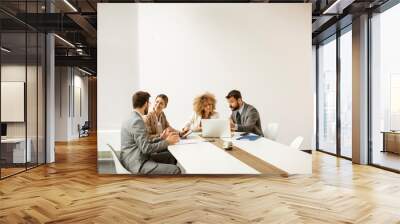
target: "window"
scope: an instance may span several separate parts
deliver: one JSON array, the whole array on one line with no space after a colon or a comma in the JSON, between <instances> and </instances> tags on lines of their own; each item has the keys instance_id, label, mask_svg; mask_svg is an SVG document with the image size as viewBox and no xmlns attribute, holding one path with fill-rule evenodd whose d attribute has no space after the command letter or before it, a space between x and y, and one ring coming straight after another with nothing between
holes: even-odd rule
<instances>
[{"instance_id":1,"label":"window","mask_svg":"<svg viewBox=\"0 0 400 224\"><path fill-rule=\"evenodd\" d=\"M398 132L400 129L400 65L399 61L400 43L400 31L398 27L400 20L400 4L399 4L381 13L373 15L371 22L371 37L372 43L371 56L372 60L371 83L371 105L370 118L372 123L370 127L372 146L370 153L370 159L373 164L396 170L400 170L400 133Z\"/></svg>"},{"instance_id":2,"label":"window","mask_svg":"<svg viewBox=\"0 0 400 224\"><path fill-rule=\"evenodd\" d=\"M336 153L336 39L334 39L322 45L319 45L318 52L318 114L318 148L324 151L332 153Z\"/></svg>"},{"instance_id":3,"label":"window","mask_svg":"<svg viewBox=\"0 0 400 224\"><path fill-rule=\"evenodd\" d=\"M396 74L390 74L390 124L390 130L400 130L400 73Z\"/></svg>"},{"instance_id":4,"label":"window","mask_svg":"<svg viewBox=\"0 0 400 224\"><path fill-rule=\"evenodd\" d=\"M340 152L341 156L352 158L352 38L351 25L348 31L343 33L340 37L340 123L340 144L341 142Z\"/></svg>"},{"instance_id":5,"label":"window","mask_svg":"<svg viewBox=\"0 0 400 224\"><path fill-rule=\"evenodd\" d=\"M318 135L317 133L318 140L317 144L318 150L330 153L350 159L352 156L352 27L350 24L335 35L322 42L318 48L318 108Z\"/></svg>"}]
</instances>

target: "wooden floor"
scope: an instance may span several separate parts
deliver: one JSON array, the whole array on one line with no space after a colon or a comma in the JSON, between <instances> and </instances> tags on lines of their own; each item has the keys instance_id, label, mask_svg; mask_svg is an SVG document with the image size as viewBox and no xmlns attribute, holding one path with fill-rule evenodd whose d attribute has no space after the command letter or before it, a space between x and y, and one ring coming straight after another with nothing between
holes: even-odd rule
<instances>
[{"instance_id":1,"label":"wooden floor","mask_svg":"<svg viewBox=\"0 0 400 224\"><path fill-rule=\"evenodd\" d=\"M4 178L9 176L14 175L18 173L26 171L28 169L36 168L37 164L27 164L27 167L24 166L26 165L19 165L18 167L10 168L9 167L5 168L1 168L1 178Z\"/></svg>"},{"instance_id":2,"label":"wooden floor","mask_svg":"<svg viewBox=\"0 0 400 224\"><path fill-rule=\"evenodd\" d=\"M1 176L2 178L5 177L21 172L22 172L26 170L25 166L24 168L1 168Z\"/></svg>"},{"instance_id":3,"label":"wooden floor","mask_svg":"<svg viewBox=\"0 0 400 224\"><path fill-rule=\"evenodd\" d=\"M397 170L400 170L400 154L397 154L389 152L374 151L373 158L373 163L378 165L386 167Z\"/></svg>"},{"instance_id":4,"label":"wooden floor","mask_svg":"<svg viewBox=\"0 0 400 224\"><path fill-rule=\"evenodd\" d=\"M96 139L92 137L80 141L57 145L56 154L56 163L40 167L0 181L0 223L173 223L374 223L400 223L400 175L368 166L352 165L350 161L340 159L318 152L314 154L313 176L295 176L287 178L270 176L256 177L247 176L237 177L154 177L110 176L99 176L96 171Z\"/></svg>"}]
</instances>

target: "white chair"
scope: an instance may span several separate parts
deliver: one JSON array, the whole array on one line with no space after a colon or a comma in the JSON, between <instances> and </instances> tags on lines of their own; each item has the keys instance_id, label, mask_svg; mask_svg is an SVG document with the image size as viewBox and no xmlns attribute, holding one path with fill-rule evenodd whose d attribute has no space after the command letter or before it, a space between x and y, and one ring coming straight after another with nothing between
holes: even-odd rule
<instances>
[{"instance_id":1,"label":"white chair","mask_svg":"<svg viewBox=\"0 0 400 224\"><path fill-rule=\"evenodd\" d=\"M265 128L264 130L264 136L269 139L276 141L278 133L279 127L279 123L271 123L267 124L266 130Z\"/></svg>"},{"instance_id":2,"label":"white chair","mask_svg":"<svg viewBox=\"0 0 400 224\"><path fill-rule=\"evenodd\" d=\"M297 149L300 149L300 147L304 139L302 136L299 136L295 138L290 145L290 147Z\"/></svg>"},{"instance_id":3,"label":"white chair","mask_svg":"<svg viewBox=\"0 0 400 224\"><path fill-rule=\"evenodd\" d=\"M110 144L107 144L110 149L112 153L113 160L115 165L116 173L119 174L130 174L132 173L127 170L125 168L121 163L120 158L120 152L116 151Z\"/></svg>"}]
</instances>

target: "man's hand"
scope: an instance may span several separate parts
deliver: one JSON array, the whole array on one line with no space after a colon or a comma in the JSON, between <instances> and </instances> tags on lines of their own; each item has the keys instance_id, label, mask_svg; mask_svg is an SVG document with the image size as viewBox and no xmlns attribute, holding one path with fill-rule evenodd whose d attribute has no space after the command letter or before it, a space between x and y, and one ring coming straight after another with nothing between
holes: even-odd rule
<instances>
[{"instance_id":1,"label":"man's hand","mask_svg":"<svg viewBox=\"0 0 400 224\"><path fill-rule=\"evenodd\" d=\"M231 118L230 119L230 126L233 131L235 128L235 124Z\"/></svg>"},{"instance_id":2,"label":"man's hand","mask_svg":"<svg viewBox=\"0 0 400 224\"><path fill-rule=\"evenodd\" d=\"M168 143L170 145L178 143L180 139L179 134L175 132L170 132L167 137L166 140Z\"/></svg>"}]
</instances>

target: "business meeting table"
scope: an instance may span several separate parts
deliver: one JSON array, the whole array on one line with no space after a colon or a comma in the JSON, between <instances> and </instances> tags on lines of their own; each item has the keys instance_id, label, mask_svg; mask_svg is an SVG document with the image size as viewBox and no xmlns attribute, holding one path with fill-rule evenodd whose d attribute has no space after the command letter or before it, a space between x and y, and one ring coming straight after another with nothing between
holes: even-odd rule
<instances>
[{"instance_id":1,"label":"business meeting table","mask_svg":"<svg viewBox=\"0 0 400 224\"><path fill-rule=\"evenodd\" d=\"M168 149L178 161L178 165L181 169L183 174L276 174L284 176L299 174L312 174L312 155L302 151L266 138L262 137L255 139L242 139L238 140L240 133L236 133L230 138L202 138L200 133L192 133L187 139L181 140L178 144L169 146ZM230 150L223 149L224 141L231 141L234 147Z\"/></svg>"}]
</instances>

